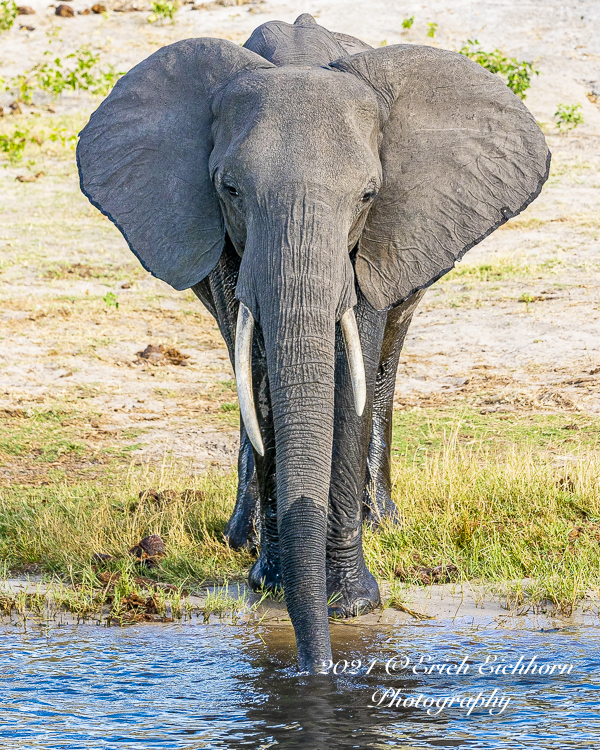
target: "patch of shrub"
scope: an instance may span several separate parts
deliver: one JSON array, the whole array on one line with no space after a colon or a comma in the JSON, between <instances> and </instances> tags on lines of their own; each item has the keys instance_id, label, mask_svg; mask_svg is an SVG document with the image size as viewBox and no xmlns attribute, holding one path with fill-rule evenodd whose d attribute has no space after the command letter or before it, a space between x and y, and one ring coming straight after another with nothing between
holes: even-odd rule
<instances>
[{"instance_id":1,"label":"patch of shrub","mask_svg":"<svg viewBox=\"0 0 600 750\"><path fill-rule=\"evenodd\" d=\"M477 40L468 40L458 52L478 63L491 72L500 76L511 90L521 99L527 98L525 92L531 87L531 75L539 75L540 71L535 68L534 64L523 60L519 61L515 58L508 58L498 49L488 52L482 49Z\"/></svg>"},{"instance_id":2,"label":"patch of shrub","mask_svg":"<svg viewBox=\"0 0 600 750\"><path fill-rule=\"evenodd\" d=\"M0 134L0 154L3 154L10 165L15 166L22 162L26 146L29 144L34 144L41 147L47 140L55 143L58 142L64 147L68 144L74 144L77 138L74 133L70 133L64 125L58 124L47 133L43 130L37 130L34 134L29 126L21 124L15 127L12 133ZM30 162L31 166L36 162Z\"/></svg>"},{"instance_id":3,"label":"patch of shrub","mask_svg":"<svg viewBox=\"0 0 600 750\"><path fill-rule=\"evenodd\" d=\"M10 30L14 24L16 18L18 14L17 6L14 0L0 0L0 33Z\"/></svg>"},{"instance_id":4,"label":"patch of shrub","mask_svg":"<svg viewBox=\"0 0 600 750\"><path fill-rule=\"evenodd\" d=\"M0 134L0 152L4 154L11 165L16 165L22 161L24 151L30 136L30 131L26 128L22 128L16 127L12 134Z\"/></svg>"},{"instance_id":5,"label":"patch of shrub","mask_svg":"<svg viewBox=\"0 0 600 750\"><path fill-rule=\"evenodd\" d=\"M559 104L554 115L559 130L566 130L573 129L579 125L584 123L583 115L581 111L582 107L580 103L573 105Z\"/></svg>"},{"instance_id":6,"label":"patch of shrub","mask_svg":"<svg viewBox=\"0 0 600 750\"><path fill-rule=\"evenodd\" d=\"M88 91L94 95L106 96L116 82L125 73L116 71L112 65L100 70L100 55L93 53L87 45L83 45L74 52L63 58L57 56L50 62L40 62L28 71L18 75L5 83L5 90L13 92L17 100L31 105L35 91L44 91L57 97L66 90L79 91ZM48 50L43 55L51 55L52 51Z\"/></svg>"},{"instance_id":7,"label":"patch of shrub","mask_svg":"<svg viewBox=\"0 0 600 750\"><path fill-rule=\"evenodd\" d=\"M148 18L148 23L154 23L158 21L162 21L169 20L173 23L175 23L175 14L178 9L178 4L169 0L154 0L151 4L152 13Z\"/></svg>"}]
</instances>

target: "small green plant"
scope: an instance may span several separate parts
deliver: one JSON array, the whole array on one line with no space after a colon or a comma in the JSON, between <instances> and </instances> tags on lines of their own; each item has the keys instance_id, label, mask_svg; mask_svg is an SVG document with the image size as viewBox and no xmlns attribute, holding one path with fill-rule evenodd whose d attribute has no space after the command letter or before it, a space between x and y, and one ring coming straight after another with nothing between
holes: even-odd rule
<instances>
[{"instance_id":1,"label":"small green plant","mask_svg":"<svg viewBox=\"0 0 600 750\"><path fill-rule=\"evenodd\" d=\"M72 143L76 142L77 138L77 134L69 134L65 127L57 126L49 135L49 140L53 142L60 142L63 147L66 147L67 142Z\"/></svg>"},{"instance_id":2,"label":"small green plant","mask_svg":"<svg viewBox=\"0 0 600 750\"><path fill-rule=\"evenodd\" d=\"M174 16L178 8L177 3L169 0L154 0L151 4L152 13L148 18L148 23L154 23L158 21L170 20L174 24L175 20Z\"/></svg>"},{"instance_id":3,"label":"small green plant","mask_svg":"<svg viewBox=\"0 0 600 750\"><path fill-rule=\"evenodd\" d=\"M41 147L47 139L53 142L58 142L64 147L68 144L73 148L76 141L77 137L74 133L70 133L65 126L58 124L47 134L42 130L33 135L31 129L24 125L17 126L11 134L0 134L0 154L4 154L8 163L14 166L22 163L25 149L28 144L34 144ZM35 166L36 162L30 159L26 165L31 168Z\"/></svg>"},{"instance_id":4,"label":"small green plant","mask_svg":"<svg viewBox=\"0 0 600 750\"><path fill-rule=\"evenodd\" d=\"M17 6L14 0L0 0L0 33L10 30L12 27L18 14Z\"/></svg>"},{"instance_id":5,"label":"small green plant","mask_svg":"<svg viewBox=\"0 0 600 750\"><path fill-rule=\"evenodd\" d=\"M581 111L582 107L580 103L573 105L559 104L554 115L559 130L566 130L573 129L579 125L584 123L583 115Z\"/></svg>"},{"instance_id":6,"label":"small green plant","mask_svg":"<svg viewBox=\"0 0 600 750\"><path fill-rule=\"evenodd\" d=\"M237 411L239 407L237 403L223 403L220 408L221 408L221 411L226 412Z\"/></svg>"},{"instance_id":7,"label":"small green plant","mask_svg":"<svg viewBox=\"0 0 600 750\"><path fill-rule=\"evenodd\" d=\"M529 313L529 305L534 302L536 301L536 297L528 293L523 293L519 299L519 302L522 302L526 304L526 312Z\"/></svg>"},{"instance_id":8,"label":"small green plant","mask_svg":"<svg viewBox=\"0 0 600 750\"><path fill-rule=\"evenodd\" d=\"M119 303L116 296L113 292L109 292L102 298L108 308L114 307L115 309L119 309Z\"/></svg>"},{"instance_id":9,"label":"small green plant","mask_svg":"<svg viewBox=\"0 0 600 750\"><path fill-rule=\"evenodd\" d=\"M403 19L402 23L402 27L405 29L410 29L412 26L414 22L414 16L411 16L411 17Z\"/></svg>"},{"instance_id":10,"label":"small green plant","mask_svg":"<svg viewBox=\"0 0 600 750\"><path fill-rule=\"evenodd\" d=\"M239 614L248 604L248 597L244 590L240 596L236 596L229 593L229 585L226 580L224 587L217 588L207 593L203 608L203 620L208 623L211 615L216 615L220 618L224 615L232 615Z\"/></svg>"},{"instance_id":11,"label":"small green plant","mask_svg":"<svg viewBox=\"0 0 600 750\"><path fill-rule=\"evenodd\" d=\"M11 135L0 135L0 152L6 155L8 162L12 165L16 165L22 161L25 147L30 137L30 131L26 128L21 129L17 127Z\"/></svg>"},{"instance_id":12,"label":"small green plant","mask_svg":"<svg viewBox=\"0 0 600 750\"><path fill-rule=\"evenodd\" d=\"M96 71L100 61L100 55L92 52L85 44L73 53L66 56L65 60L75 60L75 66L63 70L63 64L60 58L56 57L53 62L41 65L36 74L37 87L52 94L56 97L67 89L89 91L93 94L105 96L114 85L122 73L117 73L110 64L105 71ZM45 54L49 54L48 50Z\"/></svg>"},{"instance_id":13,"label":"small green plant","mask_svg":"<svg viewBox=\"0 0 600 750\"><path fill-rule=\"evenodd\" d=\"M428 24L428 28L427 35L428 37L433 38L434 37L438 27L437 23L433 22Z\"/></svg>"},{"instance_id":14,"label":"small green plant","mask_svg":"<svg viewBox=\"0 0 600 750\"><path fill-rule=\"evenodd\" d=\"M62 59L57 56L50 62L40 62L28 71L14 77L5 84L5 89L14 93L16 100L30 105L33 100L33 95L36 90L46 91L56 97L68 89L75 91L88 91L94 95L106 96L119 78L125 73L116 71L112 65L108 65L104 70L99 70L100 60L100 55L93 53L87 45L84 45ZM48 50L43 55L49 56L52 52ZM65 65L64 61L74 61L74 64L69 62Z\"/></svg>"},{"instance_id":15,"label":"small green plant","mask_svg":"<svg viewBox=\"0 0 600 750\"><path fill-rule=\"evenodd\" d=\"M514 93L522 99L526 98L525 92L531 87L531 75L539 75L540 71L536 69L532 63L525 61L520 61L515 58L508 58L498 49L488 52L482 50L478 41L469 39L458 52L478 63L491 72L500 76Z\"/></svg>"}]
</instances>

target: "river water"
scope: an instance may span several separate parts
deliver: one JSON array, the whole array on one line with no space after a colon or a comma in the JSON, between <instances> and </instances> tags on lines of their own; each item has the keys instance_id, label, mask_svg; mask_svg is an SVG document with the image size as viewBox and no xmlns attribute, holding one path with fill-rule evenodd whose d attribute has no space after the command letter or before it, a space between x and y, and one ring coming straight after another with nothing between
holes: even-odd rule
<instances>
[{"instance_id":1,"label":"river water","mask_svg":"<svg viewBox=\"0 0 600 750\"><path fill-rule=\"evenodd\" d=\"M526 748L537 750L575 748L588 750L600 746L600 628L581 626L544 629L507 629L426 622L376 629L337 625L332 628L338 675L306 677L293 670L294 650L290 627L205 624L144 625L123 629L84 625L42 627L31 623L0 626L0 747L61 750L115 748L199 750L206 748L305 748L309 750L359 748ZM350 662L344 673L343 658Z\"/></svg>"}]
</instances>

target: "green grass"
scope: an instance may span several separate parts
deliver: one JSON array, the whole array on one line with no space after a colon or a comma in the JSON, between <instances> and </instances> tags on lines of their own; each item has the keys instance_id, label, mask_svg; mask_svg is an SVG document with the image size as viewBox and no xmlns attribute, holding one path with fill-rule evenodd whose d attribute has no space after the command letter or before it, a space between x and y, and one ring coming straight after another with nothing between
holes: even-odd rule
<instances>
[{"instance_id":1,"label":"green grass","mask_svg":"<svg viewBox=\"0 0 600 750\"><path fill-rule=\"evenodd\" d=\"M26 460L31 464L46 464L55 462L61 459L73 459L90 458L97 452L113 455L121 455L135 449L137 444L126 444L122 442L118 445L104 446L95 451L81 436L83 419L80 412L56 409L29 409L21 411L21 416L0 419L0 459L6 460L15 457ZM131 428L123 433L123 438L132 440L143 432L143 428L135 429ZM14 415L19 410L12 410Z\"/></svg>"},{"instance_id":2,"label":"green grass","mask_svg":"<svg viewBox=\"0 0 600 750\"><path fill-rule=\"evenodd\" d=\"M443 450L450 440L462 446L480 450L494 451L498 454L518 449L527 452L533 449L539 457L551 451L571 452L576 448L600 450L600 420L573 413L564 414L524 413L518 412L483 414L473 408L453 409L445 411L417 408L394 412L394 430L392 448L395 457L404 461L423 462L427 454Z\"/></svg>"},{"instance_id":3,"label":"green grass","mask_svg":"<svg viewBox=\"0 0 600 750\"><path fill-rule=\"evenodd\" d=\"M159 534L165 541L169 554L160 567L159 575L162 580L177 583L240 578L251 562L249 555L232 551L222 540L223 529L233 508L235 493L235 476L231 473L210 473L198 478L181 475L175 466L169 471L162 466L154 473L141 468L132 468L128 471L116 468L101 481L67 483L61 480L52 485L35 488L14 487L0 489L0 560L13 567L36 562L46 572L79 580L89 568L93 553L110 554L118 560L129 560L128 550L148 534ZM139 493L149 487L161 489L194 489L203 492L203 500L175 496L163 505L139 499Z\"/></svg>"},{"instance_id":4,"label":"green grass","mask_svg":"<svg viewBox=\"0 0 600 750\"><path fill-rule=\"evenodd\" d=\"M365 547L368 566L377 575L394 583L394 570L410 571L415 566L457 565L462 581L495 582L514 603L525 603L538 609L549 607L568 614L587 590L597 590L600 584L600 464L597 453L579 452L568 468L555 466L553 461L524 446L503 454L477 449L465 449L450 438L441 451L433 451L423 463L403 461L395 464L395 497L400 521L394 525L386 523L378 533L365 530Z\"/></svg>"},{"instance_id":5,"label":"green grass","mask_svg":"<svg viewBox=\"0 0 600 750\"><path fill-rule=\"evenodd\" d=\"M51 410L43 411L36 411L32 410L23 412L23 416L17 419L5 420L0 421L0 452L8 456L26 457L37 462L54 462L61 456L69 455L80 456L86 452L86 446L81 442L71 437L72 430L64 429L61 424L69 415L65 412Z\"/></svg>"},{"instance_id":6,"label":"green grass","mask_svg":"<svg viewBox=\"0 0 600 750\"><path fill-rule=\"evenodd\" d=\"M461 263L441 279L439 283L449 283L466 280L479 282L500 281L531 274L533 269L528 265L520 263L504 258L500 258L495 263L475 264Z\"/></svg>"},{"instance_id":7,"label":"green grass","mask_svg":"<svg viewBox=\"0 0 600 750\"><path fill-rule=\"evenodd\" d=\"M396 413L393 452L394 499L399 513L398 524L385 523L379 531L365 527L365 552L369 567L380 580L392 583L393 600L403 600L394 572L420 566L457 565L460 579L502 585L510 602L540 608L551 606L567 613L587 591L600 587L600 420L582 415L534 414L480 414L474 410L440 412L432 409L412 409ZM156 468L116 465L94 482L57 479L46 486L0 489L0 564L15 568L32 562L66 582L83 582L92 576L91 559L96 551L114 556L109 568L132 570L133 562L127 551L147 534L159 534L165 541L167 554L159 567L143 574L182 586L196 587L202 583L244 580L253 558L247 553L233 551L223 542L222 534L234 504L236 479L234 471L190 475L185 466L167 462ZM229 592L217 592L204 610L210 613L230 612L232 604ZM138 494L149 488L173 490L167 502L156 504ZM59 413L37 418L37 425L53 425L63 416ZM202 496L181 493L185 489L201 490Z\"/></svg>"}]
</instances>

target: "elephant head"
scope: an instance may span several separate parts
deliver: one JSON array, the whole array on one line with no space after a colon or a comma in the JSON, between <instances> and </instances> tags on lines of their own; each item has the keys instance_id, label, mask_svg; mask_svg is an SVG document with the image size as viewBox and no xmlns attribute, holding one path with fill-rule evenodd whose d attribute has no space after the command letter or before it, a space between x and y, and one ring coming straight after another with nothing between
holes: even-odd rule
<instances>
[{"instance_id":1,"label":"elephant head","mask_svg":"<svg viewBox=\"0 0 600 750\"><path fill-rule=\"evenodd\" d=\"M313 670L330 656L325 579L325 544L333 433L335 326L341 320L354 382L356 410L364 405L364 381L358 336L352 312L358 287L374 309L386 310L442 277L467 250L528 205L540 191L549 171L549 152L532 115L498 78L459 54L427 47L404 45L368 50L332 61L333 42L317 64L273 64L259 54L221 39L202 38L182 41L159 50L124 76L90 119L79 140L78 162L83 193L118 227L145 268L177 289L186 289L206 277L218 262L228 235L241 259L236 294L240 303L236 371L243 419L258 454L263 449L253 408L249 358L253 322L260 324L265 343L276 444L278 521L285 597L295 630L301 668Z\"/></svg>"}]
</instances>

